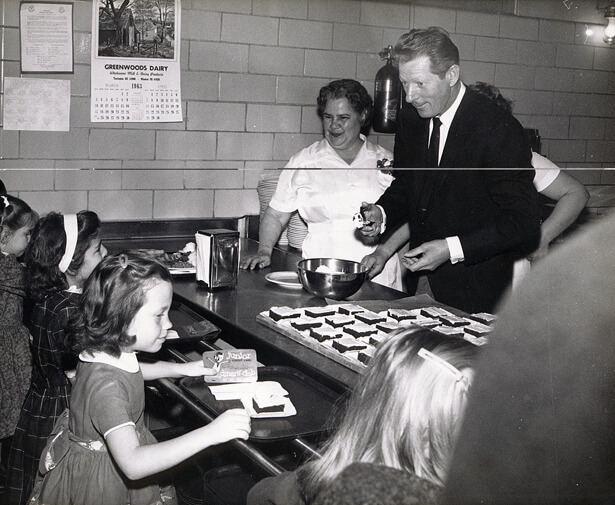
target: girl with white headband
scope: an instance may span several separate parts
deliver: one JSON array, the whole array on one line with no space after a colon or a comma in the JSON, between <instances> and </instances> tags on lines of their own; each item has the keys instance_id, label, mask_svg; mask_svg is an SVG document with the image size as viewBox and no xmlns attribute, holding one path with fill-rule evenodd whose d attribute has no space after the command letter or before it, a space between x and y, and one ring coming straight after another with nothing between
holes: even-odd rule
<instances>
[{"instance_id":1,"label":"girl with white headband","mask_svg":"<svg viewBox=\"0 0 615 505\"><path fill-rule=\"evenodd\" d=\"M367 472L382 472L383 476L397 472L400 489L387 491L407 496L405 503L435 504L441 496L456 437L461 424L479 348L461 338L447 337L425 329L409 329L393 334L379 345L366 373L359 382L347 404L347 409L335 433L321 448L321 457L313 459L295 471L264 479L251 489L247 499L247 505L303 505L307 503L340 503L335 498L328 495L337 484L357 498L343 503L375 503L360 496L361 481L352 477ZM383 496L379 503L393 503Z\"/></svg>"},{"instance_id":2,"label":"girl with white headband","mask_svg":"<svg viewBox=\"0 0 615 505\"><path fill-rule=\"evenodd\" d=\"M25 294L25 271L23 266L18 260L22 255L28 244L29 238L38 216L25 202L12 196L2 195L0 199L0 448L1 462L0 478L4 483L6 475L6 463L12 438L20 413L21 407L29 387L32 367L31 362L31 354L29 346L30 335L23 321L23 309Z\"/></svg>"},{"instance_id":3,"label":"girl with white headband","mask_svg":"<svg viewBox=\"0 0 615 505\"><path fill-rule=\"evenodd\" d=\"M107 253L100 236L100 221L96 213L91 211L82 211L77 214L61 214L52 212L41 218L34 230L26 255L28 293L35 303L29 323L34 361L31 385L21 411L8 464L7 503L22 505L28 498L37 474L40 455L56 420L68 405L71 388L70 376L76 365L78 359L64 348L65 331L69 317L74 313L84 284L90 274Z\"/></svg>"}]
</instances>

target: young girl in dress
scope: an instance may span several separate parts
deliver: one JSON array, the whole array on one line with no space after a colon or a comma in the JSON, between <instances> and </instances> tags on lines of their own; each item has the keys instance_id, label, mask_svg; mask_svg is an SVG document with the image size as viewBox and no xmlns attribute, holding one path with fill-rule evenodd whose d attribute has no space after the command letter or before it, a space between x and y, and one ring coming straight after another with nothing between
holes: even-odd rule
<instances>
[{"instance_id":1,"label":"young girl in dress","mask_svg":"<svg viewBox=\"0 0 615 505\"><path fill-rule=\"evenodd\" d=\"M68 352L65 345L65 332L68 319L75 310L84 282L106 253L100 237L100 220L95 212L83 211L76 214L64 215L52 212L41 218L33 230L31 242L26 252L27 280L28 293L35 302L29 324L32 341L33 365L32 381L20 415L9 459L8 491L7 502L13 505L23 505L30 494L37 472L40 455L58 417L68 407L71 385L68 375L74 372L77 360L75 353Z\"/></svg>"},{"instance_id":2,"label":"young girl in dress","mask_svg":"<svg viewBox=\"0 0 615 505\"><path fill-rule=\"evenodd\" d=\"M251 489L247 501L248 505L273 504L295 505L312 503L317 496L327 492L348 466L354 463L376 465L404 471L411 491L420 503L431 503L428 498L437 499L445 480L457 433L460 427L479 348L463 339L444 336L425 329L410 329L392 335L379 346L366 373L360 381L348 403L346 412L335 434L323 446L320 458L312 460L294 472L264 479Z\"/></svg>"},{"instance_id":3,"label":"young girl in dress","mask_svg":"<svg viewBox=\"0 0 615 505\"><path fill-rule=\"evenodd\" d=\"M172 324L168 317L173 291L169 271L155 260L136 253L122 253L104 258L87 282L73 326L71 339L73 348L80 357L69 411L57 425L42 458L41 470L45 477L37 483L30 504L82 503L90 505L119 504L146 505L174 501L174 492L156 485L156 474L168 469L210 446L238 438L247 439L250 431L250 419L244 409L228 410L210 424L169 441L158 443L144 425L144 381L171 376L215 374L214 370L205 368L201 362L181 364L171 363L156 363L146 368L137 362L136 352L156 353L160 349Z\"/></svg>"},{"instance_id":4,"label":"young girl in dress","mask_svg":"<svg viewBox=\"0 0 615 505\"><path fill-rule=\"evenodd\" d=\"M39 216L23 201L15 197L2 195L0 199L0 352L0 449L1 461L0 478L4 486L9 449L24 399L29 388L32 367L29 344L30 335L23 322L23 304L25 296L25 269L19 261L28 244L31 232Z\"/></svg>"}]
</instances>

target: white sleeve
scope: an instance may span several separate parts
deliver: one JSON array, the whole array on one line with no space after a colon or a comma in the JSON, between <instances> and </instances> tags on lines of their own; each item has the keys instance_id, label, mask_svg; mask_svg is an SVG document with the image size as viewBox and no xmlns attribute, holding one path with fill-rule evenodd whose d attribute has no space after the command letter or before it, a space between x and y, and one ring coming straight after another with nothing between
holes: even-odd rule
<instances>
[{"instance_id":1,"label":"white sleeve","mask_svg":"<svg viewBox=\"0 0 615 505\"><path fill-rule=\"evenodd\" d=\"M293 184L294 175L297 170L289 169L282 169L275 192L269 204L273 209L282 212L292 212L297 210L297 194L296 189Z\"/></svg>"},{"instance_id":2,"label":"white sleeve","mask_svg":"<svg viewBox=\"0 0 615 505\"><path fill-rule=\"evenodd\" d=\"M458 236L445 237L449 250L451 263L454 264L465 260L463 249L460 240Z\"/></svg>"},{"instance_id":3,"label":"white sleeve","mask_svg":"<svg viewBox=\"0 0 615 505\"><path fill-rule=\"evenodd\" d=\"M533 184L538 192L541 192L545 189L556 179L560 172L560 169L553 162L535 152L532 152L532 165L535 170L535 176L533 180Z\"/></svg>"}]
</instances>

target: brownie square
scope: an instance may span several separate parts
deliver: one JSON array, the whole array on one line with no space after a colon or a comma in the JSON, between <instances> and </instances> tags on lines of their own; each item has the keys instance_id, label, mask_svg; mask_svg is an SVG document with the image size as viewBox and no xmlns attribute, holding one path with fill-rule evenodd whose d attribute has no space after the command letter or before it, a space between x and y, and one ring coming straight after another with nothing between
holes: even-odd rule
<instances>
[{"instance_id":1,"label":"brownie square","mask_svg":"<svg viewBox=\"0 0 615 505\"><path fill-rule=\"evenodd\" d=\"M492 331L491 327L485 324L477 322L476 322L464 327L464 331L469 334L478 337L484 336Z\"/></svg>"},{"instance_id":2,"label":"brownie square","mask_svg":"<svg viewBox=\"0 0 615 505\"><path fill-rule=\"evenodd\" d=\"M339 338L343 336L341 330L330 328L310 328L310 336L321 342L332 339Z\"/></svg>"},{"instance_id":3,"label":"brownie square","mask_svg":"<svg viewBox=\"0 0 615 505\"><path fill-rule=\"evenodd\" d=\"M377 323L386 321L386 317L370 311L366 311L361 313L357 313L354 317L359 321L372 325Z\"/></svg>"},{"instance_id":4,"label":"brownie square","mask_svg":"<svg viewBox=\"0 0 615 505\"><path fill-rule=\"evenodd\" d=\"M406 309L393 309L389 308L387 312L389 317L398 321L406 320L411 319L416 319L416 313Z\"/></svg>"},{"instance_id":5,"label":"brownie square","mask_svg":"<svg viewBox=\"0 0 615 505\"><path fill-rule=\"evenodd\" d=\"M426 308L422 308L420 312L422 316L433 318L437 318L444 315L450 314L449 312L444 309L437 307L424 307Z\"/></svg>"},{"instance_id":6,"label":"brownie square","mask_svg":"<svg viewBox=\"0 0 615 505\"><path fill-rule=\"evenodd\" d=\"M373 346L375 346L379 345L382 341L386 340L387 336L387 335L382 334L378 333L376 334L370 335L369 340L369 344Z\"/></svg>"},{"instance_id":7,"label":"brownie square","mask_svg":"<svg viewBox=\"0 0 615 505\"><path fill-rule=\"evenodd\" d=\"M472 322L464 318L454 315L442 315L439 319L446 325L455 327L468 325Z\"/></svg>"},{"instance_id":8,"label":"brownie square","mask_svg":"<svg viewBox=\"0 0 615 505\"><path fill-rule=\"evenodd\" d=\"M350 316L339 314L329 316L325 317L325 322L334 327L339 327L344 326L348 324L352 324L354 322L354 318Z\"/></svg>"},{"instance_id":9,"label":"brownie square","mask_svg":"<svg viewBox=\"0 0 615 505\"><path fill-rule=\"evenodd\" d=\"M469 317L479 322L487 325L491 324L497 320L497 316L489 313L483 312L481 313L475 313L470 315Z\"/></svg>"},{"instance_id":10,"label":"brownie square","mask_svg":"<svg viewBox=\"0 0 615 505\"><path fill-rule=\"evenodd\" d=\"M312 318L300 318L291 321L290 324L295 328L299 330L304 330L321 326L323 323Z\"/></svg>"},{"instance_id":11,"label":"brownie square","mask_svg":"<svg viewBox=\"0 0 615 505\"><path fill-rule=\"evenodd\" d=\"M440 324L439 320L428 317L420 316L416 318L418 319L413 320L412 323L420 326L426 328L433 328L440 325ZM404 323L406 322L408 321L404 321Z\"/></svg>"},{"instance_id":12,"label":"brownie square","mask_svg":"<svg viewBox=\"0 0 615 505\"><path fill-rule=\"evenodd\" d=\"M366 310L364 308L354 304L342 304L338 306L338 312L341 314L351 315L363 312Z\"/></svg>"},{"instance_id":13,"label":"brownie square","mask_svg":"<svg viewBox=\"0 0 615 505\"><path fill-rule=\"evenodd\" d=\"M358 360L364 364L368 364L375 352L375 347L368 347L365 349L360 351L358 355Z\"/></svg>"},{"instance_id":14,"label":"brownie square","mask_svg":"<svg viewBox=\"0 0 615 505\"><path fill-rule=\"evenodd\" d=\"M305 315L313 318L332 315L335 314L335 309L331 307L310 307L304 309Z\"/></svg>"},{"instance_id":15,"label":"brownie square","mask_svg":"<svg viewBox=\"0 0 615 505\"><path fill-rule=\"evenodd\" d=\"M367 325L363 323L355 323L355 324L343 327L343 331L355 337L362 337L371 335L377 333L377 329L375 327Z\"/></svg>"},{"instance_id":16,"label":"brownie square","mask_svg":"<svg viewBox=\"0 0 615 505\"><path fill-rule=\"evenodd\" d=\"M279 412L283 412L284 410L285 403L282 397L272 396L268 398L263 398L255 396L252 399L252 405L255 412L260 413Z\"/></svg>"},{"instance_id":17,"label":"brownie square","mask_svg":"<svg viewBox=\"0 0 615 505\"><path fill-rule=\"evenodd\" d=\"M278 321L282 319L293 318L298 318L301 314L300 310L291 308L286 306L282 306L280 307L271 307L269 311L269 317L275 321Z\"/></svg>"},{"instance_id":18,"label":"brownie square","mask_svg":"<svg viewBox=\"0 0 615 505\"><path fill-rule=\"evenodd\" d=\"M367 348L367 344L365 344L352 337L342 337L344 338L334 340L331 346L341 353L348 351L355 351L362 350Z\"/></svg>"},{"instance_id":19,"label":"brownie square","mask_svg":"<svg viewBox=\"0 0 615 505\"><path fill-rule=\"evenodd\" d=\"M392 323L384 322L376 324L376 328L386 333L390 333L400 328L400 325Z\"/></svg>"},{"instance_id":20,"label":"brownie square","mask_svg":"<svg viewBox=\"0 0 615 505\"><path fill-rule=\"evenodd\" d=\"M464 334L463 328L461 327L454 327L450 326L443 325L433 328L433 330L438 332L447 336L458 336L462 337Z\"/></svg>"}]
</instances>

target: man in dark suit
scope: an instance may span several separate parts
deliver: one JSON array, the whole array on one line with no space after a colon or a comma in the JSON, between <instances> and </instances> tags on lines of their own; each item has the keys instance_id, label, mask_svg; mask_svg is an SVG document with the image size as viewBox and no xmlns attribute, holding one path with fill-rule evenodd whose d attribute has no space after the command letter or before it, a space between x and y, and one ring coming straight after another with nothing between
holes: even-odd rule
<instances>
[{"instance_id":1,"label":"man in dark suit","mask_svg":"<svg viewBox=\"0 0 615 505\"><path fill-rule=\"evenodd\" d=\"M459 52L445 30L437 27L412 30L401 37L395 49L399 59L400 79L405 90L407 103L400 113L394 151L394 168L400 169L429 167L436 170L396 170L396 179L375 205L364 204L365 219L374 223L361 231L366 235L374 236L382 232L384 220L391 229L407 221L410 225L410 249L402 262L412 272L427 270L430 288L436 300L469 312L492 311L511 281L513 261L535 248L538 243L540 228L537 194L532 183L534 172L530 170L440 170L444 168L531 168L531 150L521 125L513 116L501 110L487 99L467 89L460 79ZM383 254L377 252L364 259L363 264L375 268Z\"/></svg>"}]
</instances>

